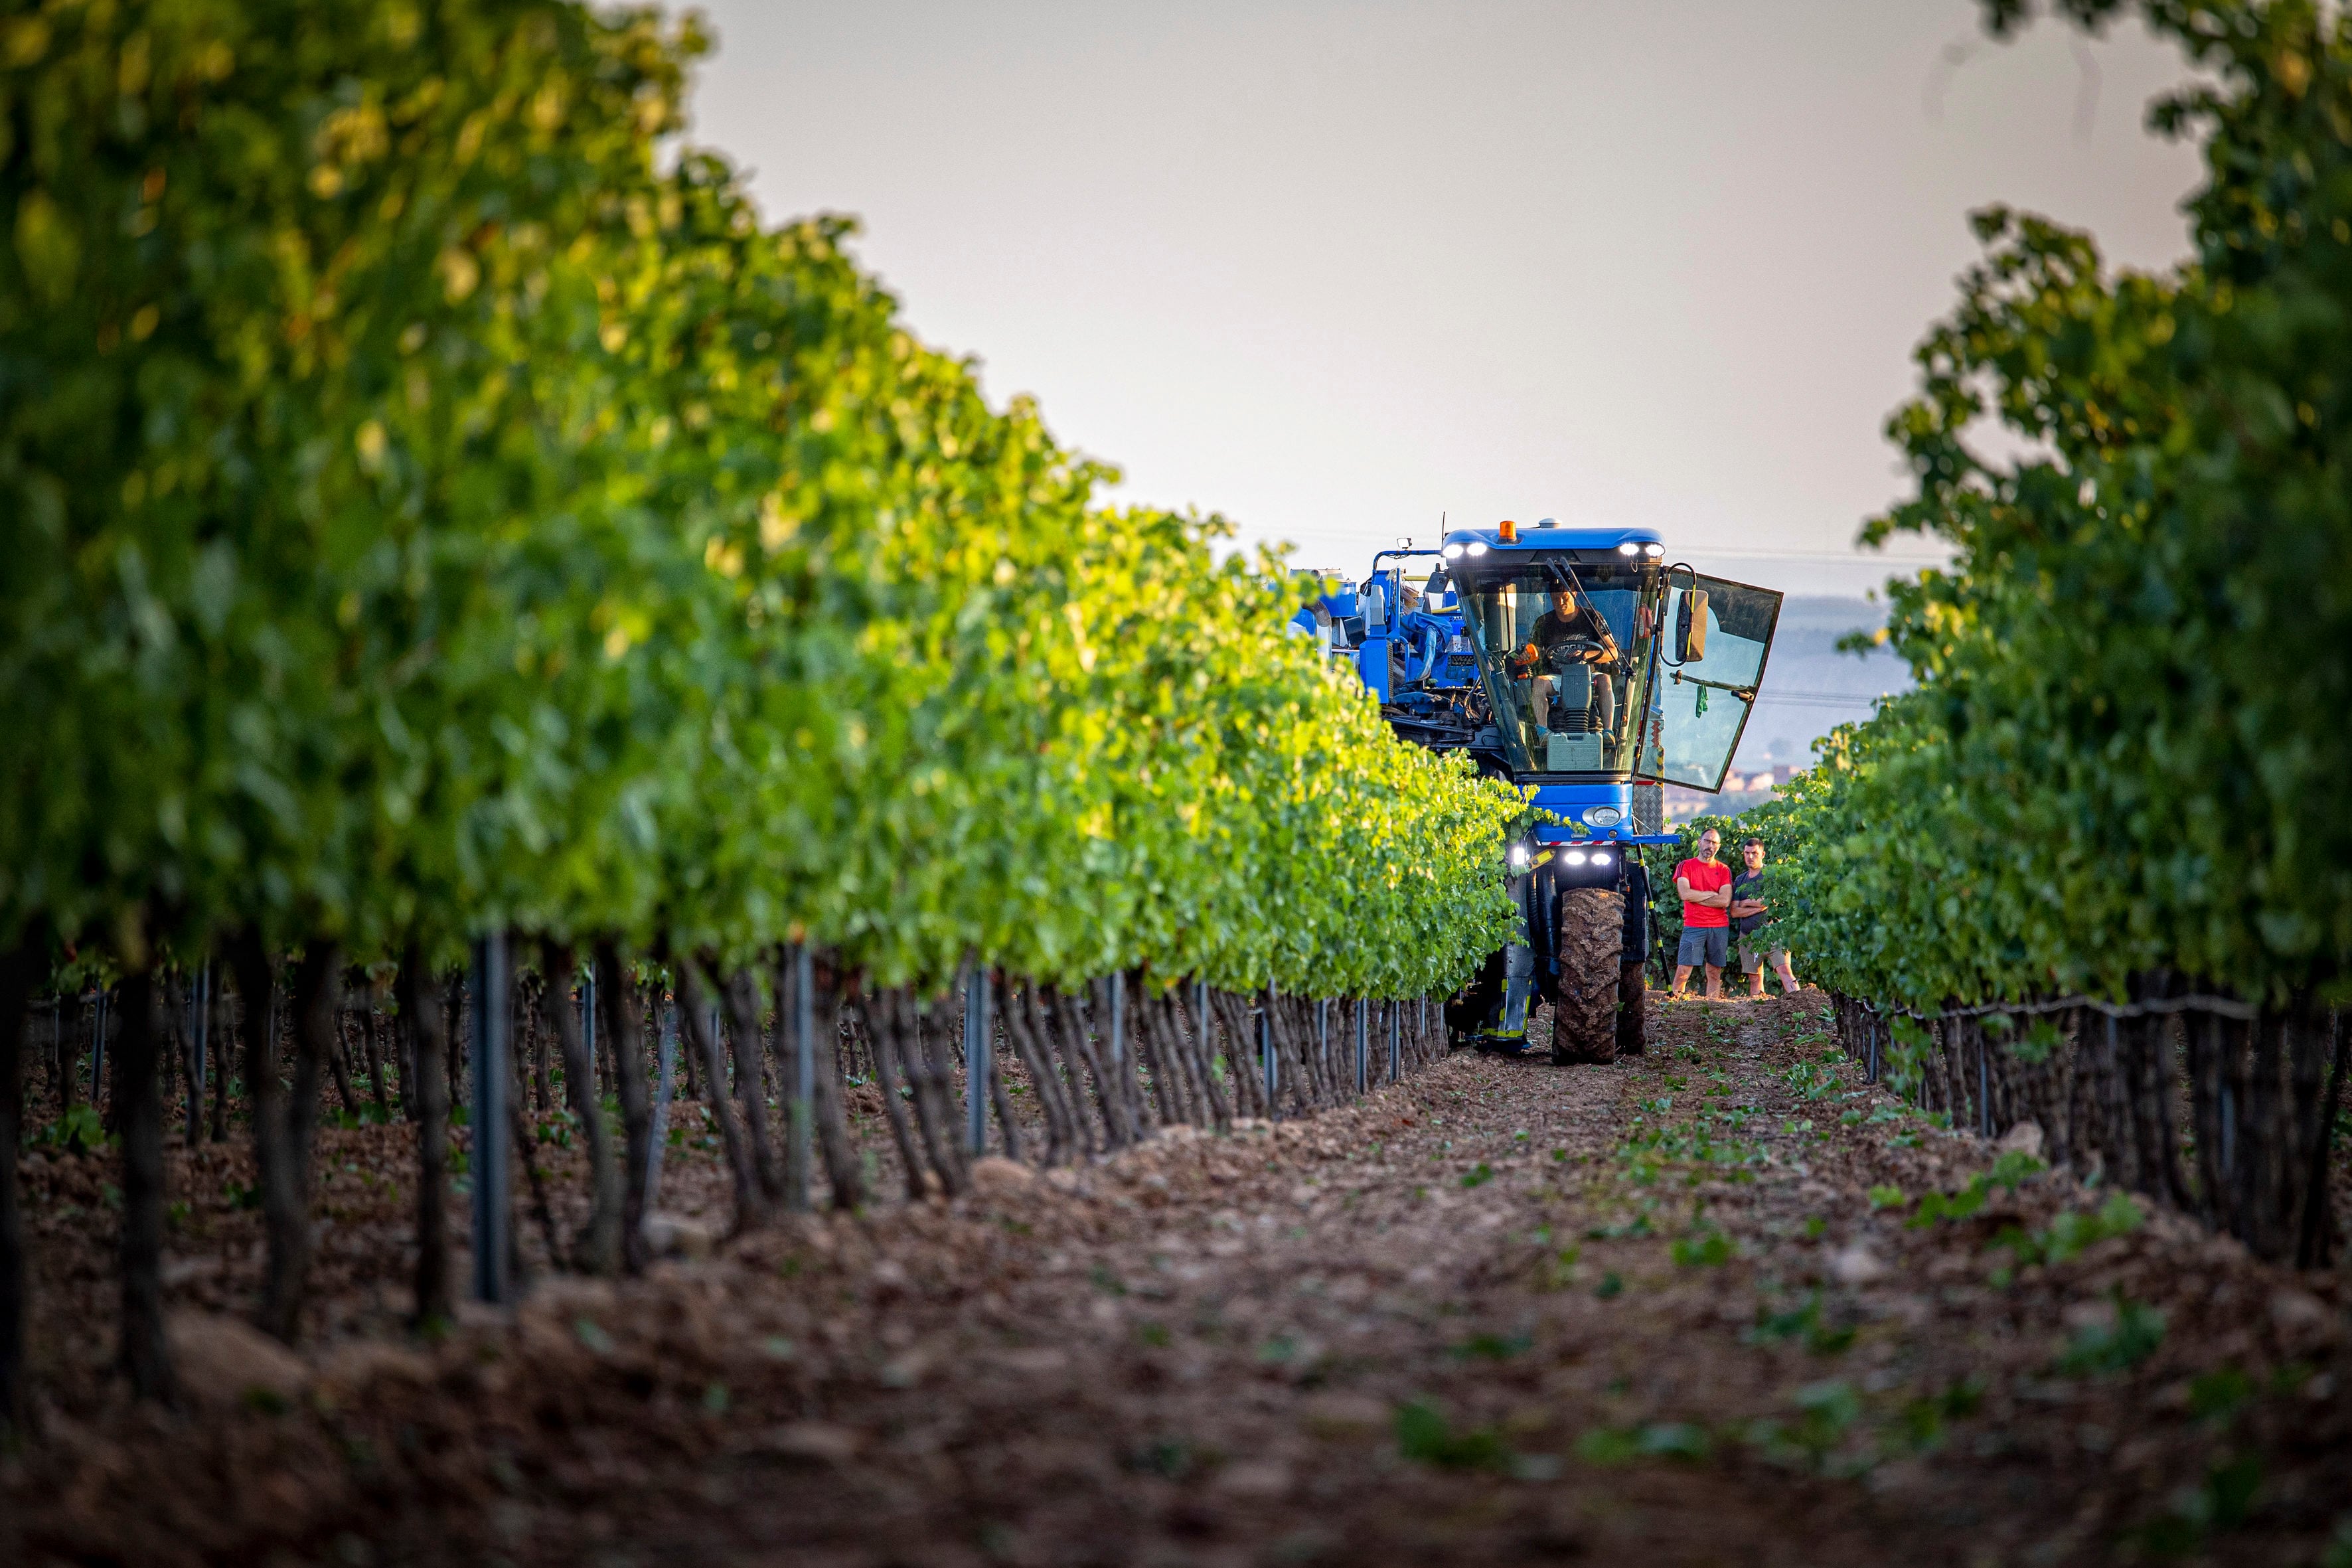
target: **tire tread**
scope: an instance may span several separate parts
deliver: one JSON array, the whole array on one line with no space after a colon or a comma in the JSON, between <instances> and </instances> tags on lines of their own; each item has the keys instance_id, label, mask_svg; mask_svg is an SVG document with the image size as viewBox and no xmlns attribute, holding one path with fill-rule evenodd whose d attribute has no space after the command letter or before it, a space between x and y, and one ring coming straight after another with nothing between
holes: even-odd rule
<instances>
[{"instance_id":1,"label":"tire tread","mask_svg":"<svg viewBox=\"0 0 2352 1568\"><path fill-rule=\"evenodd\" d=\"M1569 890L1561 895L1558 928L1558 993L1554 1007L1553 1059L1558 1062L1607 1064L1617 1058L1617 1022L1624 910L1622 896L1612 889L1588 888Z\"/></svg>"}]
</instances>

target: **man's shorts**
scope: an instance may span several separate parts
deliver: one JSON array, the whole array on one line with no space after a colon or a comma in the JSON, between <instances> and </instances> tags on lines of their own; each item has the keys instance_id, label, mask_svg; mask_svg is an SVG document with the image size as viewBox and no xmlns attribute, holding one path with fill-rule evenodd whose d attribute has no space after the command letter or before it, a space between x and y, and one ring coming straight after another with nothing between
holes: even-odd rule
<instances>
[{"instance_id":1,"label":"man's shorts","mask_svg":"<svg viewBox=\"0 0 2352 1568\"><path fill-rule=\"evenodd\" d=\"M1789 960L1789 950L1776 942L1769 942L1758 935L1742 935L1738 944L1742 970L1750 973L1758 973L1762 965L1759 959L1767 959L1771 969L1777 971L1786 966Z\"/></svg>"},{"instance_id":2,"label":"man's shorts","mask_svg":"<svg viewBox=\"0 0 2352 1568\"><path fill-rule=\"evenodd\" d=\"M1705 965L1720 969L1727 964L1729 943L1729 928L1721 926L1700 928L1686 925L1681 932L1677 959L1678 966Z\"/></svg>"}]
</instances>

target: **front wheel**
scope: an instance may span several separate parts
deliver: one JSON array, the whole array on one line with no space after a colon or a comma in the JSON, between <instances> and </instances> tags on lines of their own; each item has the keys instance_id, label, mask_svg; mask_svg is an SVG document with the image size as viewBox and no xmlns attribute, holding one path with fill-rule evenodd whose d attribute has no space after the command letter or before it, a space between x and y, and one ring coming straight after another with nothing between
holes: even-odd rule
<instances>
[{"instance_id":1,"label":"front wheel","mask_svg":"<svg viewBox=\"0 0 2352 1568\"><path fill-rule=\"evenodd\" d=\"M1557 950L1558 990L1554 1004L1553 1060L1559 1063L1610 1063L1616 1058L1624 910L1623 897L1613 889L1588 888L1570 889L1560 896Z\"/></svg>"}]
</instances>

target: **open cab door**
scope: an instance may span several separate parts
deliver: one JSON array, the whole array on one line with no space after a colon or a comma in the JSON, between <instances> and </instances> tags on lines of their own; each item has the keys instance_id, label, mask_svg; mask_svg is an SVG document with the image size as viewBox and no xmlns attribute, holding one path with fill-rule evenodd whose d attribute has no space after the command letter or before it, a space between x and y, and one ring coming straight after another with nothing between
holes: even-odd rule
<instances>
[{"instance_id":1,"label":"open cab door","mask_svg":"<svg viewBox=\"0 0 2352 1568\"><path fill-rule=\"evenodd\" d=\"M1648 718L1634 763L1637 777L1712 792L1717 791L1734 756L1763 674L1783 597L1780 593L1694 574L1686 565L1669 570L1664 605L1664 630Z\"/></svg>"}]
</instances>

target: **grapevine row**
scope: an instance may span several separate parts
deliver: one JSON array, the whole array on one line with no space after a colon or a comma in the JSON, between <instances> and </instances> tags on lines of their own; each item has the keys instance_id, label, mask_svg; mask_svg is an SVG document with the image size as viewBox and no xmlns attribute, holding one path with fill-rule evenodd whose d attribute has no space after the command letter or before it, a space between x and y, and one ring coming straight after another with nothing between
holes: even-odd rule
<instances>
[{"instance_id":1,"label":"grapevine row","mask_svg":"<svg viewBox=\"0 0 2352 1568\"><path fill-rule=\"evenodd\" d=\"M1184 992L1255 998L1316 1102L1344 1088L1297 1047L1293 997L1391 1002L1450 992L1509 929L1501 847L1522 803L1456 761L1396 743L1371 703L1281 628L1294 605L1274 558L1217 560L1223 521L1101 504L1112 471L1058 446L1027 402L991 408L969 363L921 343L846 251L843 219L769 224L723 159L679 145L695 24L539 0L197 2L26 14L0 24L0 191L14 242L0 258L0 1151L18 1144L26 1003L55 983L117 985L125 1022L111 1111L124 1143L126 1369L143 1393L166 1389L153 1279L162 1189L159 990L196 984L215 961L237 995L272 1249L270 1328L299 1325L309 1138L348 969L391 980L417 1089L425 1187L439 1191L447 988L474 940L494 934L555 994L593 973L617 1055L625 1163L600 1155L593 1268L636 1256L608 1172L639 1182L648 1134L641 979L671 987L691 1028L712 993L746 1016L785 1009L787 954L809 954L931 1112L945 1065L894 1041L965 975L999 972L1011 996L1081 995L1117 975L1146 1021ZM23 1268L12 1163L0 1167L0 1414L15 1407ZM1193 1020L1149 1080L1169 1094L1195 1056L1202 1103L1158 1119L1225 1120L1206 1021ZM1058 1015L1029 1070L1042 1096L1086 1076L1098 1028ZM256 1000L283 993L293 1021L290 1089ZM562 1048L590 1136L604 1127L575 1040ZM420 1310L446 1307L425 1215ZM1097 1075L1089 1091L1131 1131L1129 1090ZM1049 1154L1084 1142L1067 1117Z\"/></svg>"},{"instance_id":2,"label":"grapevine row","mask_svg":"<svg viewBox=\"0 0 2352 1568\"><path fill-rule=\"evenodd\" d=\"M2351 772L2352 498L2343 463L2352 442L2352 31L2342 16L2289 1L2180 5L2152 0L2131 8L2210 79L2158 103L2152 123L2202 144L2208 179L2188 202L2195 259L2163 274L2108 270L2088 236L1999 208L1977 216L1987 256L1964 277L1960 307L1919 348L1922 394L1891 420L1917 489L1864 533L1926 532L1953 546L1954 565L1892 584L1891 637L1919 684L1819 745L1819 763L1759 814L1790 942L1840 1003L1848 1047L1916 1096L1987 1131L2034 1119L2068 1159L2199 1214L2270 1258L2323 1264L2337 1243L2327 1173L2347 1062L2340 1005L2352 973L2352 843L2336 795ZM2122 5L2074 0L2062 12L2096 26ZM2022 22L2032 7L2000 0L1987 7L1997 32ZM1989 421L2020 457L1990 456Z\"/></svg>"}]
</instances>

